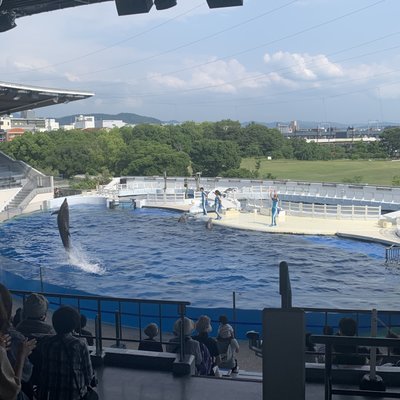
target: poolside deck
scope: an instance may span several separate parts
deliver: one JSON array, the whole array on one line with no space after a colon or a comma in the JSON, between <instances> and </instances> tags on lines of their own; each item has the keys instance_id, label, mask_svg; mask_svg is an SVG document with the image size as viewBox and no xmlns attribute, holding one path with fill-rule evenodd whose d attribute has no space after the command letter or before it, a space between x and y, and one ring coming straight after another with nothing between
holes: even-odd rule
<instances>
[{"instance_id":1,"label":"poolside deck","mask_svg":"<svg viewBox=\"0 0 400 400\"><path fill-rule=\"evenodd\" d=\"M227 211L221 220L215 220L213 212L208 216L198 216L205 221L209 218L213 218L213 224L225 226L232 228L259 231L271 233L307 235L335 235L357 239L382 243L387 245L400 244L400 239L396 234L396 227L383 228L379 226L378 220L342 219L327 218L286 216L284 221L277 219L277 226L270 227L271 217L258 214L259 213L244 213L236 211Z\"/></svg>"}]
</instances>

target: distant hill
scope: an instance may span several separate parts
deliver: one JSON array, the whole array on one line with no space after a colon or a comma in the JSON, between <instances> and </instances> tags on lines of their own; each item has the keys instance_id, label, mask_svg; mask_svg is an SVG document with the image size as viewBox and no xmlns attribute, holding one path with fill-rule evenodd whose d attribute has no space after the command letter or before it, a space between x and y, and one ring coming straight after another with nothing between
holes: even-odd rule
<instances>
[{"instance_id":1,"label":"distant hill","mask_svg":"<svg viewBox=\"0 0 400 400\"><path fill-rule=\"evenodd\" d=\"M144 116L139 115L132 113L120 113L115 115L111 114L97 113L92 113L88 114L83 114L89 116L94 116L96 120L121 120L128 124L143 124L147 123L156 124L160 124L163 122L155 118ZM62 125L66 125L71 124L75 121L75 117L76 117L82 114L75 114L58 118L54 119Z\"/></svg>"}]
</instances>

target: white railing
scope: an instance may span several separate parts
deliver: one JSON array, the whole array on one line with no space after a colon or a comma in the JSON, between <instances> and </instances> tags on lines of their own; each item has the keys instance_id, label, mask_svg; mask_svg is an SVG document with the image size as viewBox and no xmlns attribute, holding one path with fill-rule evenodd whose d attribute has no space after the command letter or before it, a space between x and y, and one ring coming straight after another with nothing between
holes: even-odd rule
<instances>
[{"instance_id":1,"label":"white railing","mask_svg":"<svg viewBox=\"0 0 400 400\"><path fill-rule=\"evenodd\" d=\"M281 203L282 209L286 211L286 215L299 216L309 216L321 218L351 219L379 219L381 215L381 206L367 206L345 205L310 204L306 203L283 202Z\"/></svg>"},{"instance_id":2,"label":"white railing","mask_svg":"<svg viewBox=\"0 0 400 400\"><path fill-rule=\"evenodd\" d=\"M148 194L146 197L146 204L150 204L155 203L155 204L164 203L169 203L184 204L186 199L184 193L165 193L161 194Z\"/></svg>"}]
</instances>

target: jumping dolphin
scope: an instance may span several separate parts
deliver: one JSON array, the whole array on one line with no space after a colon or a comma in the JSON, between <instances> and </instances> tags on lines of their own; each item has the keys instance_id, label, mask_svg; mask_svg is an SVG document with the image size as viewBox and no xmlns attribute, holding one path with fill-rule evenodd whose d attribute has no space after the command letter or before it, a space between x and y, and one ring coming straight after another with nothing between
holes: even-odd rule
<instances>
[{"instance_id":1,"label":"jumping dolphin","mask_svg":"<svg viewBox=\"0 0 400 400\"><path fill-rule=\"evenodd\" d=\"M213 227L212 218L209 218L206 224L206 228L209 230L211 230Z\"/></svg>"},{"instance_id":2,"label":"jumping dolphin","mask_svg":"<svg viewBox=\"0 0 400 400\"><path fill-rule=\"evenodd\" d=\"M70 243L69 220L69 209L67 201L67 199L65 198L59 210L52 213L53 214L50 215L57 214L57 223L60 235L64 248L68 251L70 248Z\"/></svg>"}]
</instances>

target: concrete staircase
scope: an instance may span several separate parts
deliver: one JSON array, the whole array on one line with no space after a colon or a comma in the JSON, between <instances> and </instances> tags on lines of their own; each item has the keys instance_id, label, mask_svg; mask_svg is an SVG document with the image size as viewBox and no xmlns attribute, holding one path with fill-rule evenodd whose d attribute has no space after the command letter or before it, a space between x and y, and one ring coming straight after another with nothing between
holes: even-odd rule
<instances>
[{"instance_id":1,"label":"concrete staircase","mask_svg":"<svg viewBox=\"0 0 400 400\"><path fill-rule=\"evenodd\" d=\"M20 190L17 194L11 201L8 206L9 209L16 208L20 205L23 201L32 191L32 187L28 186L30 187L25 187Z\"/></svg>"}]
</instances>

